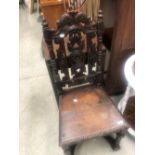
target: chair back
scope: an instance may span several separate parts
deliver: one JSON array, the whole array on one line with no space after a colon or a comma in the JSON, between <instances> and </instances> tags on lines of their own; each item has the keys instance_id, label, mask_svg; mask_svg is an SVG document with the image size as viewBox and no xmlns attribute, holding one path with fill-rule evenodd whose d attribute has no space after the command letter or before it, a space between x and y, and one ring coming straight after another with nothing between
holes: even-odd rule
<instances>
[{"instance_id":1,"label":"chair back","mask_svg":"<svg viewBox=\"0 0 155 155\"><path fill-rule=\"evenodd\" d=\"M53 83L61 89L66 85L73 86L86 83L90 83L103 84L104 80L104 76L105 70L104 72L105 58L106 50L102 42L102 37L104 29L104 26L102 12L100 9L97 22L91 21L90 18L85 15L81 12L75 10L71 10L64 14L57 23L57 29L49 29L48 24L44 18L43 21L43 30L44 38L49 50L51 59L50 58L52 77L53 75Z\"/></svg>"}]
</instances>

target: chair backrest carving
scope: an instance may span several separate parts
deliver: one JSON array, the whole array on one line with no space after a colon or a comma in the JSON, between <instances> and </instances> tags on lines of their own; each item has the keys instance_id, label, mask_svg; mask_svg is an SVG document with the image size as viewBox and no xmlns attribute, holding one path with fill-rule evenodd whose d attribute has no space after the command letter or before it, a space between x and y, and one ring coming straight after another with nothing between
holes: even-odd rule
<instances>
[{"instance_id":1,"label":"chair backrest carving","mask_svg":"<svg viewBox=\"0 0 155 155\"><path fill-rule=\"evenodd\" d=\"M54 81L54 83L58 85L60 89L66 85L72 86L89 82L92 83L103 83L104 71L104 60L106 51L104 46L102 43L102 36L104 28L102 12L100 9L97 22L93 22L87 16L80 12L73 10L65 13L57 23L57 28L56 30L48 28L48 25L44 18L43 23L43 30L44 38L50 52L51 60L51 66L52 74ZM63 78L59 76L60 71L63 75Z\"/></svg>"}]
</instances>

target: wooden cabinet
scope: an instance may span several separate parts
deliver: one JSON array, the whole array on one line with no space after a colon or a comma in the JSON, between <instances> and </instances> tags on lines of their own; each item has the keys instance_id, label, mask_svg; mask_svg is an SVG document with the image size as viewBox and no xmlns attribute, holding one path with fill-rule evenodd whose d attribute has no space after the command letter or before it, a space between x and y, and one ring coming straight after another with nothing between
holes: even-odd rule
<instances>
[{"instance_id":1,"label":"wooden cabinet","mask_svg":"<svg viewBox=\"0 0 155 155\"><path fill-rule=\"evenodd\" d=\"M130 55L134 53L135 45L135 0L119 0L115 1L111 0L115 5L115 18L114 16L115 21L113 27L112 26L113 31L111 45L111 53L109 65L108 74L106 84L107 91L111 94L123 93L126 87L126 80L125 80L123 68L124 68L124 64L126 60Z\"/></svg>"},{"instance_id":2,"label":"wooden cabinet","mask_svg":"<svg viewBox=\"0 0 155 155\"><path fill-rule=\"evenodd\" d=\"M135 96L133 96L129 98L127 104L126 108L123 115L124 115L124 117L134 130L135 128Z\"/></svg>"},{"instance_id":3,"label":"wooden cabinet","mask_svg":"<svg viewBox=\"0 0 155 155\"><path fill-rule=\"evenodd\" d=\"M41 9L45 18L48 22L50 28L56 28L56 22L62 15L65 11L65 8L67 0L42 0L40 1Z\"/></svg>"}]
</instances>

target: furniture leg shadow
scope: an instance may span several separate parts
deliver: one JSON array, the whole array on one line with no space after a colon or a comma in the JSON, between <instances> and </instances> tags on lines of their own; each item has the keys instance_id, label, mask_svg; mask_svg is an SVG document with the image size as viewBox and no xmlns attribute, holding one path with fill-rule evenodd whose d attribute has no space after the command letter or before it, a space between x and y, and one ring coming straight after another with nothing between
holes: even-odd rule
<instances>
[{"instance_id":1,"label":"furniture leg shadow","mask_svg":"<svg viewBox=\"0 0 155 155\"><path fill-rule=\"evenodd\" d=\"M116 151L120 149L120 142L122 138L123 138L125 134L123 132L120 132L116 133L116 138L113 137L109 135L108 136L104 136L104 137L109 143L112 148L112 149Z\"/></svg>"}]
</instances>

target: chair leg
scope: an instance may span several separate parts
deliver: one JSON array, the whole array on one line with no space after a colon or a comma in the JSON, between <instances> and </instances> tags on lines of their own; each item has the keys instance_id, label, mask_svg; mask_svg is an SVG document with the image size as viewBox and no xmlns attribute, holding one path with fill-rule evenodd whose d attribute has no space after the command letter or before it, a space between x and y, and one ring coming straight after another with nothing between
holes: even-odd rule
<instances>
[{"instance_id":1,"label":"chair leg","mask_svg":"<svg viewBox=\"0 0 155 155\"><path fill-rule=\"evenodd\" d=\"M123 138L125 134L123 134L125 133L121 131L117 133L116 134L116 138L114 138L110 136L105 136L105 138L109 143L111 146L114 151L115 149L115 151L120 149L120 142L122 138L122 136Z\"/></svg>"},{"instance_id":2,"label":"chair leg","mask_svg":"<svg viewBox=\"0 0 155 155\"><path fill-rule=\"evenodd\" d=\"M122 138L122 136L123 138L125 134L122 132L120 132L116 134L116 137L115 142L113 148L115 150L116 150L120 149L120 142Z\"/></svg>"},{"instance_id":3,"label":"chair leg","mask_svg":"<svg viewBox=\"0 0 155 155\"><path fill-rule=\"evenodd\" d=\"M30 14L32 14L34 10L34 0L30 0Z\"/></svg>"},{"instance_id":4,"label":"chair leg","mask_svg":"<svg viewBox=\"0 0 155 155\"><path fill-rule=\"evenodd\" d=\"M67 151L68 152L70 152L70 155L74 155L74 153L76 145L73 145L67 148L64 148L64 151L65 155L68 155Z\"/></svg>"},{"instance_id":5,"label":"chair leg","mask_svg":"<svg viewBox=\"0 0 155 155\"><path fill-rule=\"evenodd\" d=\"M74 145L70 147L71 155L74 155L74 153L76 145Z\"/></svg>"}]
</instances>

